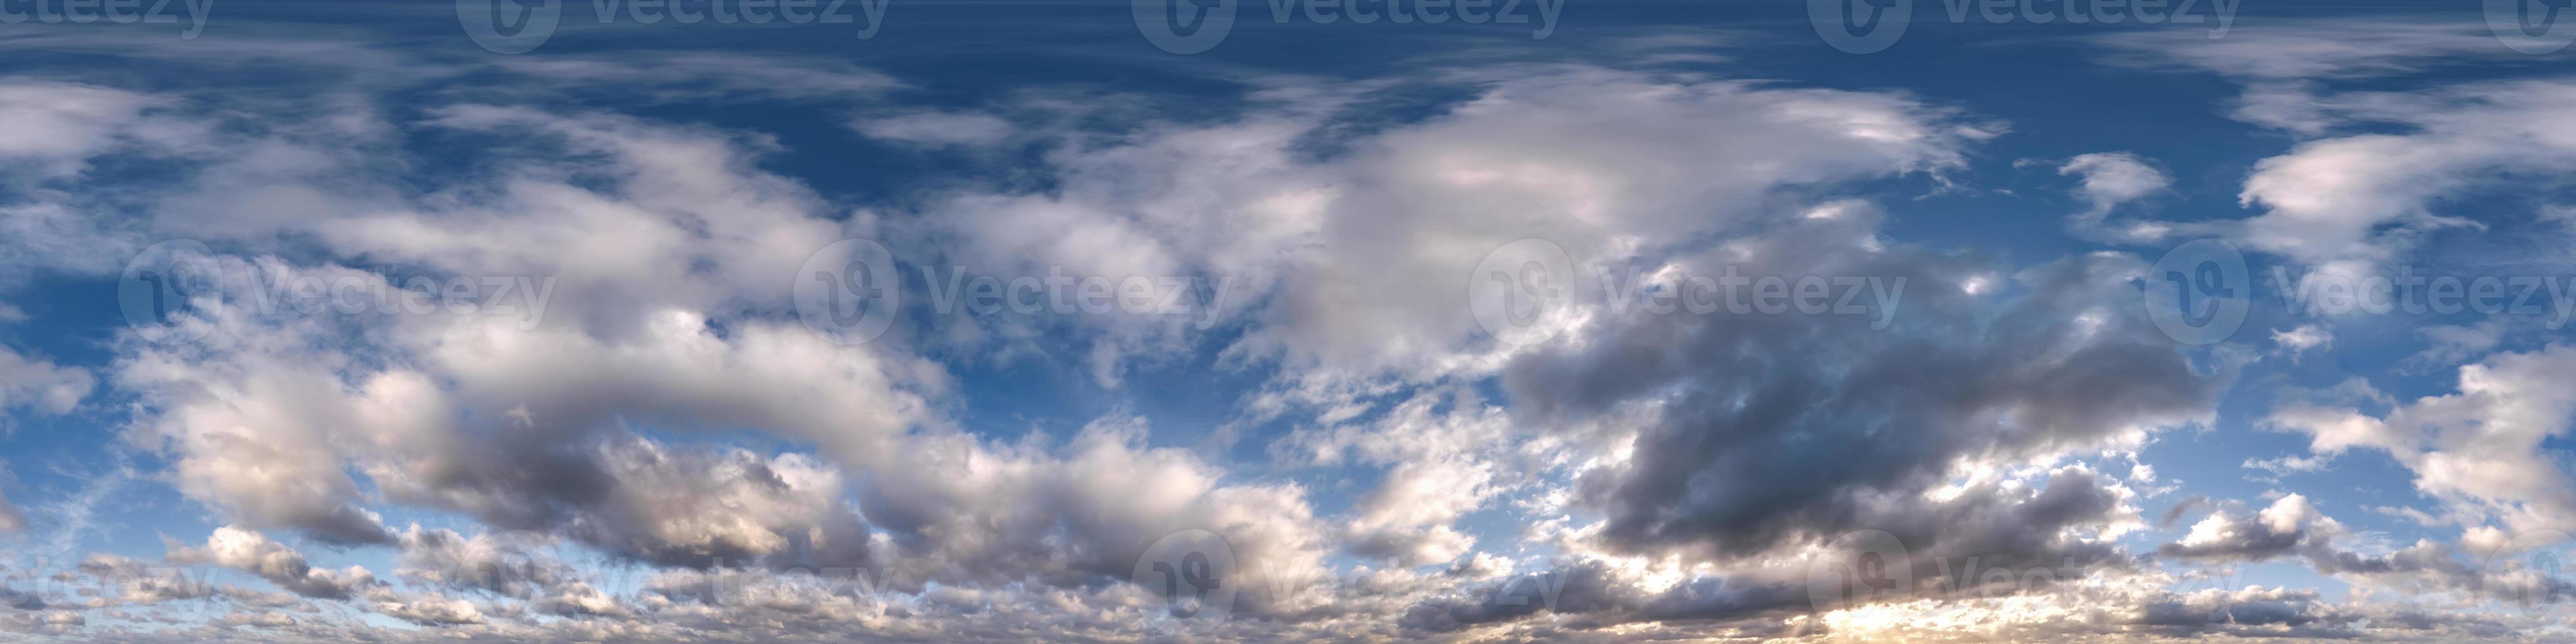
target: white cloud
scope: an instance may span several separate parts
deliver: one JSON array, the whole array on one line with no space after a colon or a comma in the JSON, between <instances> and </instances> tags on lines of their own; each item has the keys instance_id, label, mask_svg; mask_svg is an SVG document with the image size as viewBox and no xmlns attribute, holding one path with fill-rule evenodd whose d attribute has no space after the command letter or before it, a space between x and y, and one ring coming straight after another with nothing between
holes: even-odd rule
<instances>
[{"instance_id":1,"label":"white cloud","mask_svg":"<svg viewBox=\"0 0 2576 644\"><path fill-rule=\"evenodd\" d=\"M2567 472L2541 443L2568 432L2576 405L2576 347L2553 345L2533 352L2497 354L2458 369L2457 393L2419 398L2378 415L2330 402L2297 399L2285 400L2268 419L2273 425L2310 434L2315 452L2330 454L2357 446L2385 451L2415 475L2415 488L2446 503L2462 521L2493 521L2512 531L2576 529L2576 493Z\"/></svg>"},{"instance_id":2,"label":"white cloud","mask_svg":"<svg viewBox=\"0 0 2576 644\"><path fill-rule=\"evenodd\" d=\"M0 345L0 411L15 407L30 408L40 413L55 414L70 413L95 387L95 378L86 368L61 366L47 360L31 358Z\"/></svg>"},{"instance_id":3,"label":"white cloud","mask_svg":"<svg viewBox=\"0 0 2576 644\"><path fill-rule=\"evenodd\" d=\"M2173 229L2172 225L2138 221L2128 221L2106 226L2105 220L2114 208L2161 192L2172 183L2164 172L2131 152L2105 152L2077 155L2058 168L2059 175L2080 176L2080 182L2073 194L2089 203L2090 209L2070 217L2069 228L2078 235L2095 236L2130 242L2155 242Z\"/></svg>"},{"instance_id":4,"label":"white cloud","mask_svg":"<svg viewBox=\"0 0 2576 644\"><path fill-rule=\"evenodd\" d=\"M2224 41L2191 42L2166 32L2126 34L2103 41L2147 61L2176 63L2221 74L2247 84L2237 119L2288 130L2303 139L2287 153L2258 161L2239 195L2243 205L2263 209L2231 235L2246 245L2319 269L2348 270L2400 259L2421 235L2436 229L2481 226L2478 220L2440 211L2446 200L2486 190L2526 191L2558 185L2576 164L2575 85L2563 79L2457 82L2404 93L2328 90L2333 79L2396 75L2511 54L2477 26L2453 23L2393 24L2382 21L2327 21L2243 31Z\"/></svg>"},{"instance_id":5,"label":"white cloud","mask_svg":"<svg viewBox=\"0 0 2576 644\"><path fill-rule=\"evenodd\" d=\"M1016 129L1010 122L991 115L973 113L923 112L883 117L861 117L852 121L851 126L870 137L929 146L953 146L976 147L993 145L1007 139Z\"/></svg>"},{"instance_id":6,"label":"white cloud","mask_svg":"<svg viewBox=\"0 0 2576 644\"><path fill-rule=\"evenodd\" d=\"M2294 360L2306 352L2331 346L2333 338L2331 329L2322 324L2305 324L2290 329L2272 332L2271 338L2276 346L2276 352L2290 355Z\"/></svg>"},{"instance_id":7,"label":"white cloud","mask_svg":"<svg viewBox=\"0 0 2576 644\"><path fill-rule=\"evenodd\" d=\"M250 572L286 590L308 597L344 600L377 583L370 572L358 565L336 570L311 566L300 552L268 539L263 533L235 526L216 528L202 547L171 543L166 560L177 565L208 564Z\"/></svg>"}]
</instances>

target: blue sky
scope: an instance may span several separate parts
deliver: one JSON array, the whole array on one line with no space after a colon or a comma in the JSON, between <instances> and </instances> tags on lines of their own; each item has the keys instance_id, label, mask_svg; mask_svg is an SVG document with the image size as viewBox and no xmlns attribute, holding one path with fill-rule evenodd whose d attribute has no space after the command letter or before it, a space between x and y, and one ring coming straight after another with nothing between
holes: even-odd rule
<instances>
[{"instance_id":1,"label":"blue sky","mask_svg":"<svg viewBox=\"0 0 2576 644\"><path fill-rule=\"evenodd\" d=\"M2576 522L2567 433L2576 413L2576 253L2576 69L2548 5L2376 3L1807 2L913 2L204 2L115 6L0 1L0 362L0 565L10 637L74 640L1004 641L2237 639L2566 640L2559 564Z\"/></svg>"}]
</instances>

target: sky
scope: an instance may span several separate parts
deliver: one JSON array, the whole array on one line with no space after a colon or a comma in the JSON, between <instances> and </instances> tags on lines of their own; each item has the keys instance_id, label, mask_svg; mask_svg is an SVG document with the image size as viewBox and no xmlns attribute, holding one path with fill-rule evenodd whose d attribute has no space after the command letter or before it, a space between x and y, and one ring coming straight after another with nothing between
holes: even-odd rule
<instances>
[{"instance_id":1,"label":"sky","mask_svg":"<svg viewBox=\"0 0 2576 644\"><path fill-rule=\"evenodd\" d=\"M0 641L903 641L2576 641L2576 536L2576 77L2576 20L2546 1L1968 0L665 0L376 2L0 0L0 488Z\"/></svg>"}]
</instances>

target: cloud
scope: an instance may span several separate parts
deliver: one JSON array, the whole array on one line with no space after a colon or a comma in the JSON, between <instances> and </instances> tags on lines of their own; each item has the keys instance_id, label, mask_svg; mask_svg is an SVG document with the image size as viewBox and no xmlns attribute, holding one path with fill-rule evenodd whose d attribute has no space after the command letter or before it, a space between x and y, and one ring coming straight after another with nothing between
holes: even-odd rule
<instances>
[{"instance_id":1,"label":"cloud","mask_svg":"<svg viewBox=\"0 0 2576 644\"><path fill-rule=\"evenodd\" d=\"M147 407L132 440L175 452L182 490L259 526L299 528L340 543L388 543L391 533L357 505L356 470L396 500L466 512L507 528L567 529L592 543L651 557L740 558L780 552L788 534L822 526L842 533L843 556L856 557L854 520L833 518L819 490L839 486L837 475L800 457L752 464L738 455L667 454L656 444L621 439L632 421L679 429L761 427L814 442L841 461L870 466L889 458L886 441L923 417L923 402L905 387L939 388L937 368L897 353L839 346L775 318L711 319L702 311L746 303L781 312L796 262L838 235L837 225L814 217L812 197L790 182L734 165L741 174L698 172L694 160L734 155L733 141L615 119L593 122L498 108L458 108L439 118L449 128L537 129L547 142L625 160L608 171L623 178L610 195L550 182L514 182L494 204L379 211L371 216L280 223L317 235L345 255L426 267L443 276L504 276L520 287L508 310L311 309L277 305L272 285L320 279L398 293L397 277L325 263L297 264L275 256L217 258L226 280L180 324L205 329L202 343L169 345L135 336L119 361L118 386L141 395ZM807 516L708 516L709 526L677 523L696 493L724 496L754 514L797 503ZM355 346L340 340L350 333L376 334L379 341ZM249 240L264 236L251 226L234 230ZM517 245L481 243L504 236L525 241Z\"/></svg>"},{"instance_id":2,"label":"cloud","mask_svg":"<svg viewBox=\"0 0 2576 644\"><path fill-rule=\"evenodd\" d=\"M2162 555L2201 561L2261 561L2289 553L2312 535L2322 538L2341 532L2341 525L2316 512L2302 495L2292 494L2282 497L2251 518L2235 517L2224 511L2212 514L2193 526L2183 540L2159 546L2157 552Z\"/></svg>"},{"instance_id":3,"label":"cloud","mask_svg":"<svg viewBox=\"0 0 2576 644\"><path fill-rule=\"evenodd\" d=\"M1111 137L1078 137L1045 168L1056 180L1047 191L960 190L929 200L918 235L942 242L946 262L1007 274L1137 276L1210 275L1229 279L1215 324L1250 326L1228 355L1270 360L1321 376L1426 378L1489 361L1493 350L1456 294L1459 282L1487 253L1522 238L1545 239L1588 261L1613 262L1661 250L1642 243L1763 218L1802 187L1955 168L1963 145L1995 135L1991 126L1893 95L1802 89L1578 67L1471 78L1469 101L1440 105L1434 117L1354 136L1341 110L1369 85L1255 94L1253 107L1237 118ZM1193 319L1107 315L1068 321L1115 356L1169 350ZM1302 147L1319 138L1346 153L1315 160Z\"/></svg>"},{"instance_id":4,"label":"cloud","mask_svg":"<svg viewBox=\"0 0 2576 644\"><path fill-rule=\"evenodd\" d=\"M2273 332L2271 337L2277 348L2277 352L2289 354L2294 359L2310 350L2329 347L2333 339L2331 329L2321 324L2305 324L2286 330Z\"/></svg>"},{"instance_id":5,"label":"cloud","mask_svg":"<svg viewBox=\"0 0 2576 644\"><path fill-rule=\"evenodd\" d=\"M2277 476L2292 473L2314 472L2322 469L2331 458L2316 456L2304 457L2292 455L2268 459L2246 459L2241 466L2248 469L2260 469Z\"/></svg>"},{"instance_id":6,"label":"cloud","mask_svg":"<svg viewBox=\"0 0 2576 644\"><path fill-rule=\"evenodd\" d=\"M538 551L546 537L534 532L511 532L465 535L452 530L423 528L414 524L400 535L397 577L453 589L481 589L512 597L528 597L543 589L578 579L577 572Z\"/></svg>"},{"instance_id":7,"label":"cloud","mask_svg":"<svg viewBox=\"0 0 2576 644\"><path fill-rule=\"evenodd\" d=\"M460 599L431 595L407 595L383 589L375 589L367 598L371 607L378 613L425 626L439 626L480 623L485 621L484 615L474 604Z\"/></svg>"},{"instance_id":8,"label":"cloud","mask_svg":"<svg viewBox=\"0 0 2576 644\"><path fill-rule=\"evenodd\" d=\"M166 561L176 564L210 564L249 572L284 589L306 597L329 599L345 599L355 596L361 590L377 584L372 574L362 567L354 566L337 570L313 567L300 552L270 540L263 533L234 526L216 528L203 546L170 545Z\"/></svg>"},{"instance_id":9,"label":"cloud","mask_svg":"<svg viewBox=\"0 0 2576 644\"><path fill-rule=\"evenodd\" d=\"M1011 136L1015 128L1010 122L991 115L972 113L923 112L884 117L862 117L853 121L850 126L871 137L926 146L980 147L996 144Z\"/></svg>"},{"instance_id":10,"label":"cloud","mask_svg":"<svg viewBox=\"0 0 2576 644\"><path fill-rule=\"evenodd\" d=\"M2456 82L2410 92L2333 91L2331 80L2405 75L2512 55L2479 26L2459 23L2393 24L2382 21L2329 21L2244 31L2221 41L2188 42L2167 33L2127 33L2101 41L2155 63L2175 63L2221 74L2246 84L2237 119L2287 130L2303 139L2287 153L2258 161L2244 183L2239 201L2264 213L2244 220L2233 237L2252 247L2322 270L2354 271L2401 258L2422 236L2436 229L2483 226L2483 221L2441 212L2448 200L2502 187L2525 191L2556 184L2576 163L2576 142L2564 137L2567 106L2576 102L2576 87L2563 79Z\"/></svg>"},{"instance_id":11,"label":"cloud","mask_svg":"<svg viewBox=\"0 0 2576 644\"><path fill-rule=\"evenodd\" d=\"M692 52L624 52L616 56L507 57L494 60L493 66L529 78L534 82L509 85L510 90L613 92L660 102L703 101L746 101L754 97L839 103L876 97L903 87L902 83L880 72L844 62L763 56L737 53L696 51Z\"/></svg>"},{"instance_id":12,"label":"cloud","mask_svg":"<svg viewBox=\"0 0 2576 644\"><path fill-rule=\"evenodd\" d=\"M2209 422L2213 400L2227 378L2201 373L2145 322L2126 283L2144 267L2135 259L2111 254L2072 258L2030 269L2015 277L2028 294L1991 308L1960 288L1961 277L1983 273L1983 267L1901 250L1872 252L1832 246L1853 239L1846 222L1790 230L1752 249L1756 274L1900 276L1911 280L1901 314L1887 330L1870 331L1863 316L1634 316L1569 347L1532 353L1515 363L1506 381L1534 422L1560 413L1577 417L1632 407L1648 412L1631 457L1579 475L1582 499L1609 514L1603 539L1623 551L1681 549L1736 557L1761 552L1787 542L1877 526L1864 499L1934 488L1958 459L2015 460L2090 450L2137 440L2157 428ZM1959 328L1986 329L1963 338Z\"/></svg>"},{"instance_id":13,"label":"cloud","mask_svg":"<svg viewBox=\"0 0 2576 644\"><path fill-rule=\"evenodd\" d=\"M2464 59L2491 59L2517 56L2511 50L2499 47L2484 25L2466 22L2436 22L2416 23L2357 19L2286 22L2235 30L2226 39L2210 39L2178 31L2157 30L2128 32L2102 37L2099 41L2122 53L2141 55L2113 59L2114 64L2174 63L2228 76L2247 79L2290 80L2406 74Z\"/></svg>"},{"instance_id":14,"label":"cloud","mask_svg":"<svg viewBox=\"0 0 2576 644\"><path fill-rule=\"evenodd\" d=\"M878 470L864 504L877 524L902 535L937 535L938 539L906 538L898 558L888 559L887 579L898 588L914 588L925 579L992 584L1027 579L1070 588L1101 577L1131 578L1150 545L1173 533L1199 528L1217 533L1232 552L1245 589L1284 587L1323 576L1324 541L1303 488L1292 484L1225 484L1225 472L1181 449L1143 447L1147 426L1143 418L1107 417L1088 423L1058 451L1033 444L991 445L961 437L927 439L910 450L926 458L915 467ZM1237 611L1285 610L1265 603L1277 598L1272 592L1246 592Z\"/></svg>"},{"instance_id":15,"label":"cloud","mask_svg":"<svg viewBox=\"0 0 2576 644\"><path fill-rule=\"evenodd\" d=\"M99 581L101 585L112 588L112 593L104 593L90 605L94 608L109 605L129 606L157 604L163 602L204 598L237 590L232 587L220 587L189 575L184 570L151 566L146 562L118 555L95 553L83 560L74 570Z\"/></svg>"},{"instance_id":16,"label":"cloud","mask_svg":"<svg viewBox=\"0 0 2576 644\"><path fill-rule=\"evenodd\" d=\"M0 410L16 407L30 408L39 413L52 414L67 414L91 392L96 383L95 378L89 370L79 367L65 367L46 360L26 356L0 346Z\"/></svg>"},{"instance_id":17,"label":"cloud","mask_svg":"<svg viewBox=\"0 0 2576 644\"><path fill-rule=\"evenodd\" d=\"M2150 222L2127 222L2114 226L2106 226L2105 220L2113 209L2121 205L2139 200L2162 191L2172 183L2164 172L2131 152L2106 152L2077 155L2058 168L2059 175L2080 177L2080 184L2071 192L2091 205L2089 209L2070 217L2068 225L2073 234L2132 242L2153 243L2177 226Z\"/></svg>"},{"instance_id":18,"label":"cloud","mask_svg":"<svg viewBox=\"0 0 2576 644\"><path fill-rule=\"evenodd\" d=\"M2278 404L2267 421L2281 429L2309 434L2314 452L2328 455L2357 447L2384 451L2414 475L2415 488L2446 503L2464 519L2494 521L2515 532L2576 529L2576 493L2569 492L2568 474L2541 444L2568 431L2570 414L2576 414L2576 398L2566 393L2576 380L2576 348L2555 344L2530 352L2496 354L2458 369L2457 393L2418 398L2374 415L2320 396L2292 396ZM2365 394L2377 396L2377 391L2363 386Z\"/></svg>"},{"instance_id":19,"label":"cloud","mask_svg":"<svg viewBox=\"0 0 2576 644\"><path fill-rule=\"evenodd\" d=\"M0 162L35 170L38 179L78 173L84 169L86 160L118 145L127 137L148 135L151 122L139 117L157 102L151 96L117 89L70 83L36 82L13 79L0 83L0 119L23 125L0 137Z\"/></svg>"}]
</instances>

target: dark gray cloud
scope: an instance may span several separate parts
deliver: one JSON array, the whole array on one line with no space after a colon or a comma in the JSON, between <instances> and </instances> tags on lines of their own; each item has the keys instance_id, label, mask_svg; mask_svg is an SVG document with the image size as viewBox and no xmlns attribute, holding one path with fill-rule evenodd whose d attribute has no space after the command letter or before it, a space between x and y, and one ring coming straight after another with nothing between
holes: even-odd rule
<instances>
[{"instance_id":1,"label":"dark gray cloud","mask_svg":"<svg viewBox=\"0 0 2576 644\"><path fill-rule=\"evenodd\" d=\"M1729 265L1745 275L1858 276L1907 284L1891 325L1874 331L1865 315L1638 315L1612 318L1586 338L1516 360L1506 378L1518 412L1537 424L1626 408L1652 409L1656 420L1638 431L1633 459L1582 473L1578 490L1584 503L1607 514L1601 542L1624 552L1690 551L1713 557L1743 556L1885 523L1862 502L1874 494L1928 490L1963 461L2016 459L2105 446L2124 435L2209 419L2213 399L2229 379L2197 367L2144 318L2134 279L2145 266L2133 256L2102 254L2068 258L2024 270L2003 285L1993 266L1972 258L1906 248L1871 249L1874 221L1799 219L1727 249L1755 260L1726 264L1712 252L1679 262L1698 274L1717 275ZM1910 536L1929 546L1942 538L1932 530ZM2070 508L2034 509L2041 521Z\"/></svg>"}]
</instances>

